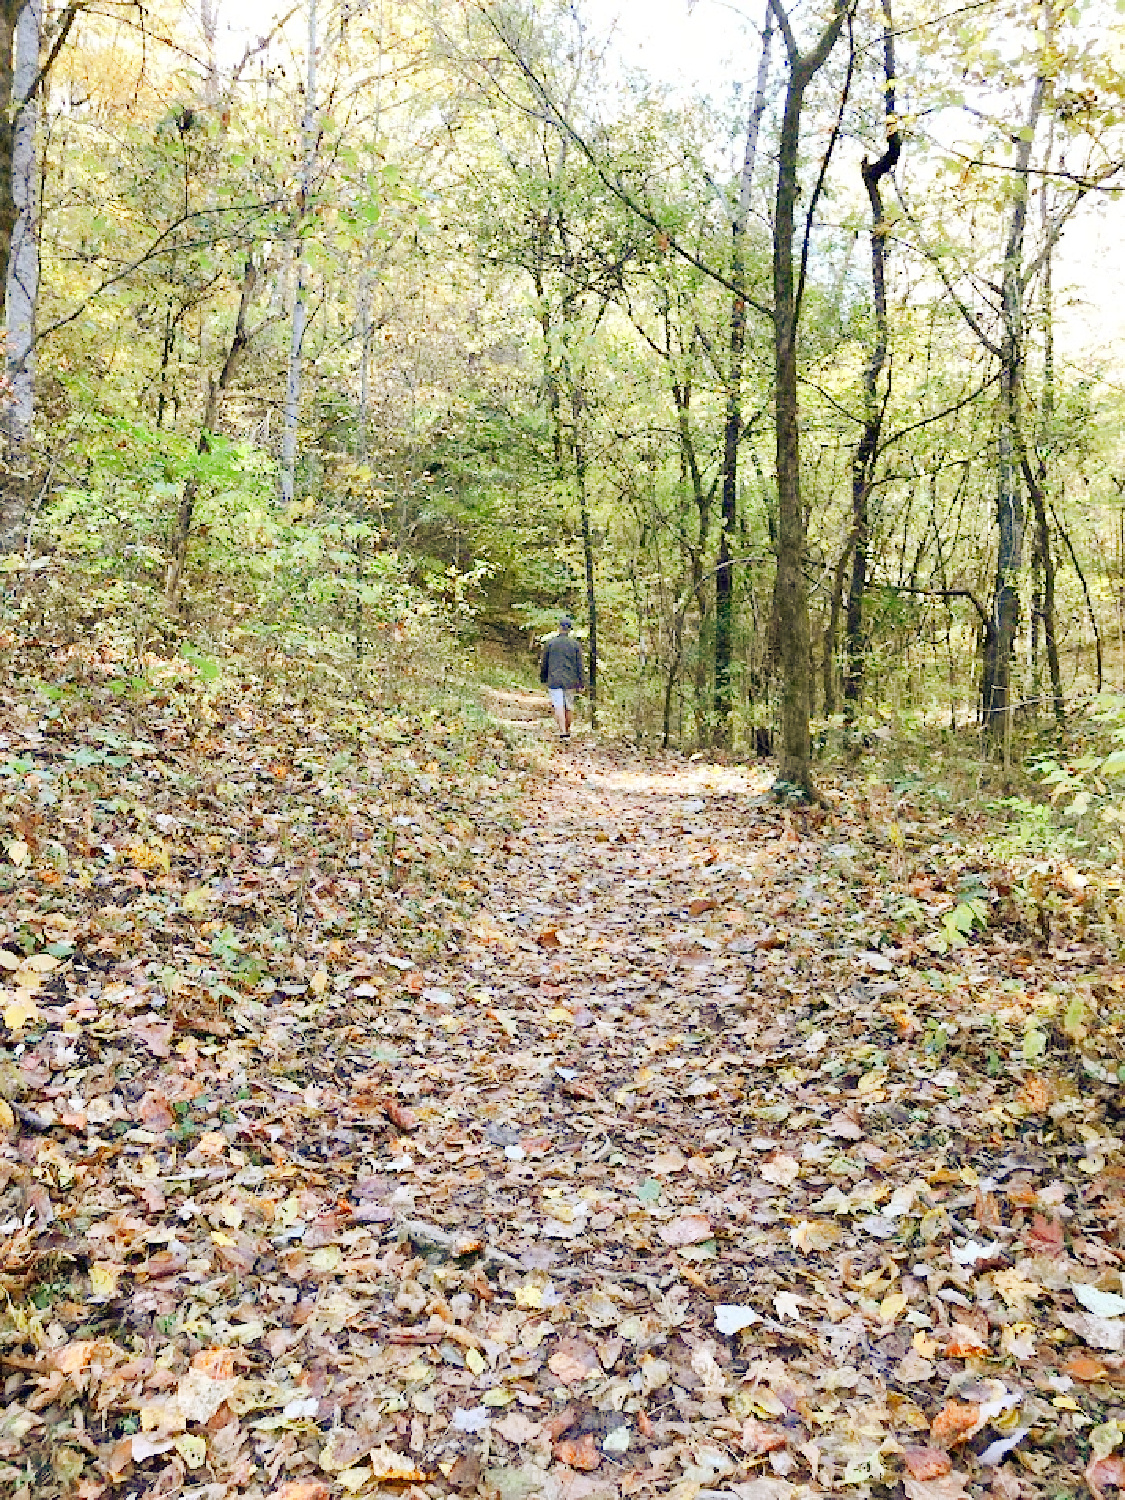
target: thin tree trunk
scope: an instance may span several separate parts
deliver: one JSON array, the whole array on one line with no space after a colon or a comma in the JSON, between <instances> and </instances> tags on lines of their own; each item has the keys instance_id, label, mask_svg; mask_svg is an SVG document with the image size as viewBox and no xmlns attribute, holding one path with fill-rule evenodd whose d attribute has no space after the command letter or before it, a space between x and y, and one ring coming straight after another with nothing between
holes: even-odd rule
<instances>
[{"instance_id":1,"label":"thin tree trunk","mask_svg":"<svg viewBox=\"0 0 1125 1500\"><path fill-rule=\"evenodd\" d=\"M800 489L800 450L797 376L798 334L804 263L800 280L794 274L795 211L799 187L799 153L801 118L806 90L839 38L847 12L848 0L841 0L811 52L801 54L781 0L769 0L786 48L789 71L779 141L773 241L773 291L776 457L778 505L777 569L775 586L781 671L781 780L807 794L812 794L810 726L811 708L809 652L810 626L804 564L806 525Z\"/></svg>"},{"instance_id":2,"label":"thin tree trunk","mask_svg":"<svg viewBox=\"0 0 1125 1500\"><path fill-rule=\"evenodd\" d=\"M883 413L878 387L886 362L888 347L888 323L886 285L887 232L880 187L881 179L893 170L901 153L902 139L896 116L894 40L891 0L883 0L884 32L884 115L887 143L885 153L872 164L865 156L860 170L871 208L871 262L874 339L863 377L864 403L864 426L852 463L852 531L854 542L846 612L846 642L843 691L846 719L852 721L862 697L866 651L864 608L868 566L870 527L869 507Z\"/></svg>"},{"instance_id":3,"label":"thin tree trunk","mask_svg":"<svg viewBox=\"0 0 1125 1500\"><path fill-rule=\"evenodd\" d=\"M734 571L731 543L737 520L738 449L742 426L742 382L746 335L747 308L745 290L746 239L749 222L752 184L760 124L765 109L774 13L767 7L754 100L750 109L738 198L732 220L731 282L736 289L732 300L723 465L721 520L718 563L715 575L714 710L716 742L729 745L732 698L731 674L734 627Z\"/></svg>"},{"instance_id":4,"label":"thin tree trunk","mask_svg":"<svg viewBox=\"0 0 1125 1500\"><path fill-rule=\"evenodd\" d=\"M1087 579L1079 561L1078 555L1068 532L1061 522L1053 503L1048 502L1050 506L1050 512L1056 528L1061 536L1079 579L1095 639L1097 691L1100 695L1104 684L1104 669L1102 641L1097 617Z\"/></svg>"},{"instance_id":5,"label":"thin tree trunk","mask_svg":"<svg viewBox=\"0 0 1125 1500\"><path fill-rule=\"evenodd\" d=\"M316 150L317 46L317 19L316 0L308 0L307 64L305 105L302 123L303 162L298 202L296 241L297 269L291 326L282 445L281 496L283 503L291 504L295 497L296 459L302 376L303 350L307 316L307 281L308 269L304 254L302 230L308 214Z\"/></svg>"},{"instance_id":6,"label":"thin tree trunk","mask_svg":"<svg viewBox=\"0 0 1125 1500\"><path fill-rule=\"evenodd\" d=\"M247 320L258 279L253 257L249 256L246 262L234 332L223 365L217 378L209 382L207 399L196 450L202 456L211 451L211 438L220 420L224 396L248 349L252 336L247 327ZM199 486L199 477L193 474L185 483L171 541L169 561L165 581L165 595L169 607L174 608L178 605Z\"/></svg>"},{"instance_id":7,"label":"thin tree trunk","mask_svg":"<svg viewBox=\"0 0 1125 1500\"><path fill-rule=\"evenodd\" d=\"M1043 103L1045 83L1042 74L1036 78L1026 120L1019 137L1011 183L1011 207L1003 263L998 492L997 509L999 539L993 609L985 647L983 682L983 708L985 727L995 746L1010 739L1008 719L1012 709L1010 686L1012 656L1019 615L1019 575L1022 565L1025 520L1017 436L1025 354L1023 334L1023 252L1028 202L1028 172L1035 133Z\"/></svg>"},{"instance_id":8,"label":"thin tree trunk","mask_svg":"<svg viewBox=\"0 0 1125 1500\"><path fill-rule=\"evenodd\" d=\"M573 431L572 442L576 495L579 506L584 555L588 625L588 691L592 728L597 728L597 685L598 663L597 628L597 608L595 584L595 562L589 509L587 483L587 464L582 432L583 399L580 387L575 381L571 388Z\"/></svg>"}]
</instances>

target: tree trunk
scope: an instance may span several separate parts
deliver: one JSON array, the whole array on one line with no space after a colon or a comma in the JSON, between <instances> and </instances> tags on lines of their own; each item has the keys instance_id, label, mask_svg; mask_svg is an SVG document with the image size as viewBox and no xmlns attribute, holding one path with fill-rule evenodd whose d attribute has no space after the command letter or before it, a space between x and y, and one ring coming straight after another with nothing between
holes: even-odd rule
<instances>
[{"instance_id":1,"label":"tree trunk","mask_svg":"<svg viewBox=\"0 0 1125 1500\"><path fill-rule=\"evenodd\" d=\"M291 324L282 445L281 496L283 503L291 504L295 497L296 454L302 377L303 348L307 315L307 264L304 256L302 231L308 214L316 150L317 20L316 0L307 0L308 9L307 60L305 103L302 124L303 163L298 202L296 239L297 273Z\"/></svg>"},{"instance_id":2,"label":"tree trunk","mask_svg":"<svg viewBox=\"0 0 1125 1500\"><path fill-rule=\"evenodd\" d=\"M257 283L257 274L254 262L251 255L246 261L235 327L225 360L218 377L209 382L207 399L196 450L202 456L211 451L211 437L216 430L221 414L223 398L253 338L247 327L247 320ZM185 483L171 541L169 561L165 581L166 601L171 609L178 605L199 485L198 475L192 475Z\"/></svg>"},{"instance_id":3,"label":"tree trunk","mask_svg":"<svg viewBox=\"0 0 1125 1500\"><path fill-rule=\"evenodd\" d=\"M580 386L575 381L571 388L571 400L573 429L572 444L576 497L578 501L583 544L588 622L588 690L592 728L597 728L597 684L598 662L597 631L597 607L595 585L595 561L588 500L587 479L587 464L582 432L583 399Z\"/></svg>"},{"instance_id":4,"label":"tree trunk","mask_svg":"<svg viewBox=\"0 0 1125 1500\"><path fill-rule=\"evenodd\" d=\"M1011 664L1019 614L1019 575L1022 565L1025 520L1018 448L1019 415L1025 354L1023 335L1023 251L1028 202L1028 171L1035 132L1042 106L1045 84L1042 74L1035 81L1025 125L1020 132L1010 190L1011 205L1003 265L997 516L998 528L997 570L992 617L985 647L982 693L985 728L995 746L1010 740Z\"/></svg>"},{"instance_id":5,"label":"tree trunk","mask_svg":"<svg viewBox=\"0 0 1125 1500\"><path fill-rule=\"evenodd\" d=\"M732 300L722 483L721 522L718 562L715 575L714 710L716 743L729 745L732 698L731 672L734 628L734 571L731 543L737 520L738 451L742 425L742 379L746 332L745 257L752 183L760 125L765 107L773 24L772 10L767 9L754 99L749 116L738 198L732 219L731 281L735 289Z\"/></svg>"},{"instance_id":6,"label":"tree trunk","mask_svg":"<svg viewBox=\"0 0 1125 1500\"><path fill-rule=\"evenodd\" d=\"M862 697L866 648L864 614L870 531L870 500L883 413L878 386L887 359L888 327L886 287L886 230L880 185L882 178L892 171L901 153L902 138L896 121L894 37L891 0L883 0L884 30L884 114L887 144L884 154L872 164L865 156L860 169L871 207L871 261L874 338L863 378L864 404L864 426L852 463L852 533L854 538L846 614L845 637L846 641L843 691L846 720L852 721Z\"/></svg>"},{"instance_id":7,"label":"tree trunk","mask_svg":"<svg viewBox=\"0 0 1125 1500\"><path fill-rule=\"evenodd\" d=\"M38 77L42 27L42 0L27 0L17 24L12 95L15 111L12 132L11 191L16 212L10 245L6 284L7 366L12 392L6 418L9 453L17 456L29 433L33 419L35 367L33 349L39 282L37 143L38 96L31 93Z\"/></svg>"},{"instance_id":8,"label":"tree trunk","mask_svg":"<svg viewBox=\"0 0 1125 1500\"><path fill-rule=\"evenodd\" d=\"M841 33L849 0L838 0L837 7L811 52L801 55L781 0L769 0L786 47L789 72L779 140L773 240L773 291L776 453L778 505L777 573L775 582L781 674L781 750L779 779L809 795L812 791L810 728L810 628L804 564L806 528L800 488L800 453L797 375L798 327L803 284L794 275L793 245L799 180L800 125L805 93L814 76L824 64Z\"/></svg>"}]
</instances>

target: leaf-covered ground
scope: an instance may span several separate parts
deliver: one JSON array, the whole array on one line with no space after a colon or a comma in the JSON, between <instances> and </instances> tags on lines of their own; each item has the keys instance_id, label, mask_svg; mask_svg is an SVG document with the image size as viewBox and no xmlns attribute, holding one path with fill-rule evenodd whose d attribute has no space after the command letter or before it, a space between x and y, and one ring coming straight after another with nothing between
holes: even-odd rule
<instances>
[{"instance_id":1,"label":"leaf-covered ground","mask_svg":"<svg viewBox=\"0 0 1125 1500\"><path fill-rule=\"evenodd\" d=\"M1125 1314L1119 1242L1125 1187L1116 1134L1119 967L1057 923L1049 947L1012 901L1010 872L985 866L968 829L925 825L871 790L828 785L832 813L786 810L771 800L767 771L551 741L534 700L510 699L507 725L477 714L359 719L265 686L210 697L181 662L162 687L125 702L115 680L44 700L14 693L0 727L4 786L0 1195L0 1492L20 1497L430 1496L783 1500L826 1493L952 1500L963 1493L1027 1499L1125 1485ZM1081 882L1063 872L1060 902L1081 896Z\"/></svg>"}]
</instances>

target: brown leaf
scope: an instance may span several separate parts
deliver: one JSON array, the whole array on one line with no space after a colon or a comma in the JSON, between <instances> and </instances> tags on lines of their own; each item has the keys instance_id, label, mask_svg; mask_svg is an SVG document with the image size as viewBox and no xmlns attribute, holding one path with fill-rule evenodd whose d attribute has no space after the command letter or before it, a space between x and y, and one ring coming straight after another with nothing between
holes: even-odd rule
<instances>
[{"instance_id":1,"label":"brown leaf","mask_svg":"<svg viewBox=\"0 0 1125 1500\"><path fill-rule=\"evenodd\" d=\"M578 1383L599 1372L601 1367L596 1351L583 1340L575 1338L562 1339L548 1360L548 1367L565 1386Z\"/></svg>"},{"instance_id":2,"label":"brown leaf","mask_svg":"<svg viewBox=\"0 0 1125 1500\"><path fill-rule=\"evenodd\" d=\"M690 917L697 917L717 908L717 903L712 899L704 897L696 897L690 903L688 909Z\"/></svg>"},{"instance_id":3,"label":"brown leaf","mask_svg":"<svg viewBox=\"0 0 1125 1500\"><path fill-rule=\"evenodd\" d=\"M1105 1380L1108 1373L1106 1366L1100 1361L1087 1354L1077 1353L1070 1356L1063 1367L1065 1373L1074 1379L1084 1382L1096 1382Z\"/></svg>"},{"instance_id":4,"label":"brown leaf","mask_svg":"<svg viewBox=\"0 0 1125 1500\"><path fill-rule=\"evenodd\" d=\"M968 1475L954 1470L947 1474L928 1480L904 1479L903 1483L906 1500L967 1500L968 1494L965 1488Z\"/></svg>"},{"instance_id":5,"label":"brown leaf","mask_svg":"<svg viewBox=\"0 0 1125 1500\"><path fill-rule=\"evenodd\" d=\"M555 1457L573 1469L588 1472L595 1470L600 1466L602 1456L596 1445L593 1434L588 1432L575 1439L563 1439L554 1448Z\"/></svg>"},{"instance_id":6,"label":"brown leaf","mask_svg":"<svg viewBox=\"0 0 1125 1500\"><path fill-rule=\"evenodd\" d=\"M748 1417L744 1423L739 1441L744 1451L754 1456L759 1456L785 1447L787 1442L786 1434L775 1425L761 1421L753 1417Z\"/></svg>"},{"instance_id":7,"label":"brown leaf","mask_svg":"<svg viewBox=\"0 0 1125 1500\"><path fill-rule=\"evenodd\" d=\"M1109 1456L1104 1458L1093 1460L1085 1469L1085 1477L1094 1497L1100 1497L1105 1487L1125 1488L1125 1458L1118 1456Z\"/></svg>"},{"instance_id":8,"label":"brown leaf","mask_svg":"<svg viewBox=\"0 0 1125 1500\"><path fill-rule=\"evenodd\" d=\"M557 927L548 927L539 932L535 939L539 946L548 949L557 949L561 946Z\"/></svg>"},{"instance_id":9,"label":"brown leaf","mask_svg":"<svg viewBox=\"0 0 1125 1500\"><path fill-rule=\"evenodd\" d=\"M562 1083L561 1091L565 1096L580 1100L594 1102L598 1097L596 1089L589 1084L576 1080Z\"/></svg>"},{"instance_id":10,"label":"brown leaf","mask_svg":"<svg viewBox=\"0 0 1125 1500\"><path fill-rule=\"evenodd\" d=\"M448 1477L450 1484L455 1488L464 1492L476 1490L479 1484L481 1475L481 1458L479 1450L474 1448L460 1454L453 1464Z\"/></svg>"},{"instance_id":11,"label":"brown leaf","mask_svg":"<svg viewBox=\"0 0 1125 1500\"><path fill-rule=\"evenodd\" d=\"M389 1100L384 1102L383 1109L388 1118L400 1131L411 1132L418 1128L419 1122L417 1117L411 1109L394 1101Z\"/></svg>"},{"instance_id":12,"label":"brown leaf","mask_svg":"<svg viewBox=\"0 0 1125 1500\"><path fill-rule=\"evenodd\" d=\"M839 1138L856 1141L862 1138L864 1133L862 1127L853 1117L842 1111L834 1113L825 1128L826 1132Z\"/></svg>"},{"instance_id":13,"label":"brown leaf","mask_svg":"<svg viewBox=\"0 0 1125 1500\"><path fill-rule=\"evenodd\" d=\"M904 1464L912 1478L918 1480L929 1480L943 1476L951 1472L952 1462L947 1452L940 1449L922 1446L905 1447L902 1455Z\"/></svg>"},{"instance_id":14,"label":"brown leaf","mask_svg":"<svg viewBox=\"0 0 1125 1500\"><path fill-rule=\"evenodd\" d=\"M980 1407L974 1404L950 1401L934 1417L930 1432L931 1440L936 1446L948 1449L966 1441L981 1429Z\"/></svg>"},{"instance_id":15,"label":"brown leaf","mask_svg":"<svg viewBox=\"0 0 1125 1500\"><path fill-rule=\"evenodd\" d=\"M574 1407L568 1405L543 1423L542 1429L545 1436L554 1444L561 1436L575 1426L578 1420L578 1413Z\"/></svg>"},{"instance_id":16,"label":"brown leaf","mask_svg":"<svg viewBox=\"0 0 1125 1500\"><path fill-rule=\"evenodd\" d=\"M1054 1256L1061 1254L1065 1247L1065 1238L1062 1223L1055 1219L1048 1220L1043 1215L1036 1213L1032 1218L1030 1226L1024 1231L1023 1242L1033 1254L1043 1254Z\"/></svg>"},{"instance_id":17,"label":"brown leaf","mask_svg":"<svg viewBox=\"0 0 1125 1500\"><path fill-rule=\"evenodd\" d=\"M659 1236L664 1243L672 1247L683 1247L700 1243L712 1237L713 1231L709 1218L700 1214L685 1214L660 1227Z\"/></svg>"}]
</instances>

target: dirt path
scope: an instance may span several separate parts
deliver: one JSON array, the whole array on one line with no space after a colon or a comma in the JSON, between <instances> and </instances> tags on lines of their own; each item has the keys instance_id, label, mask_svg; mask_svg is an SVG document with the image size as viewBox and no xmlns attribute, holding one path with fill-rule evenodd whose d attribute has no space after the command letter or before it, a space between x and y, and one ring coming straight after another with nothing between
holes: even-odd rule
<instances>
[{"instance_id":1,"label":"dirt path","mask_svg":"<svg viewBox=\"0 0 1125 1500\"><path fill-rule=\"evenodd\" d=\"M1125 1346L1117 1216L1124 1213L1110 1087L1075 1087L1046 1006L1079 993L1094 1007L1119 981L1084 948L1039 955L997 934L940 958L919 928L955 902L957 870L904 850L861 817L790 814L770 800L766 772L611 752L577 740L513 802L490 773L463 825L478 906L465 922L449 897L408 884L392 909L428 935L428 958L390 928L370 934L346 913L355 882L284 869L279 891L345 937L291 923L303 978L211 1018L157 1011L135 962L41 1018L46 1029L21 1055L27 1130L9 1167L7 1290L27 1299L1 1330L0 1473L37 1500L82 1479L82 1495L315 1500L392 1488L420 1500L451 1491L564 1500L670 1493L677 1500L779 1500L837 1490L858 1497L908 1478L908 1500L950 1500L989 1485L1004 1500L1082 1483L1090 1427L1104 1428ZM264 887L248 836L245 873L213 888L231 903ZM1110 1426L1093 1450L1095 1483L1116 1483Z\"/></svg>"}]
</instances>

